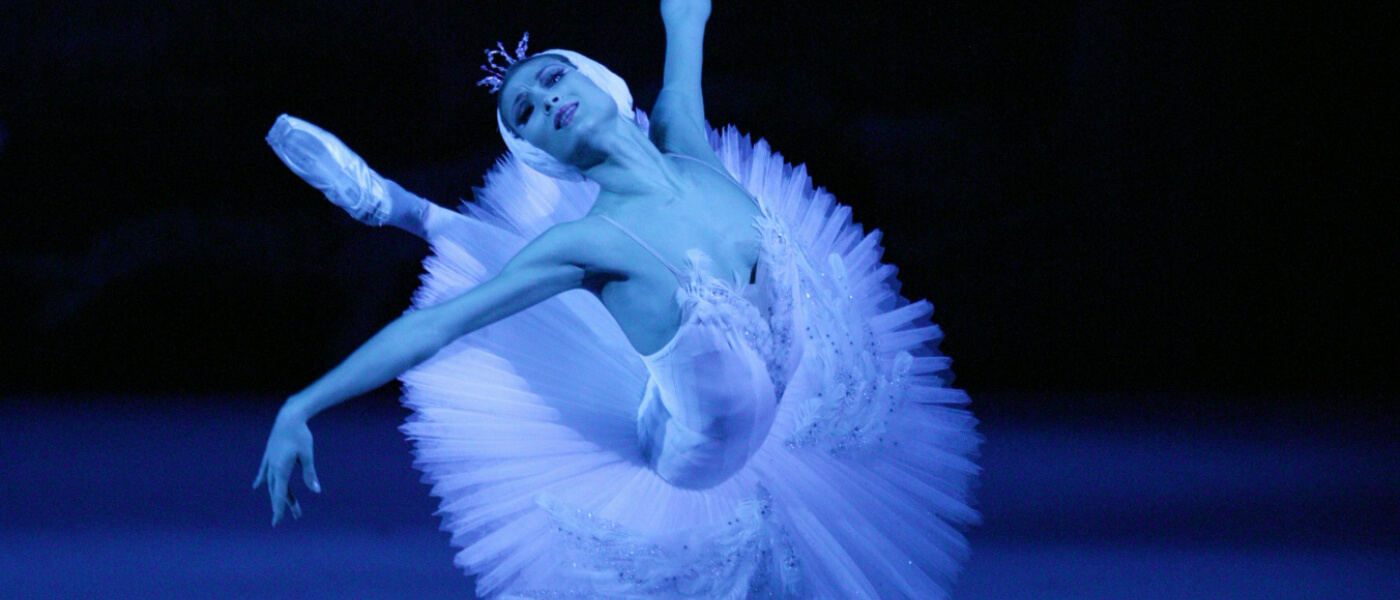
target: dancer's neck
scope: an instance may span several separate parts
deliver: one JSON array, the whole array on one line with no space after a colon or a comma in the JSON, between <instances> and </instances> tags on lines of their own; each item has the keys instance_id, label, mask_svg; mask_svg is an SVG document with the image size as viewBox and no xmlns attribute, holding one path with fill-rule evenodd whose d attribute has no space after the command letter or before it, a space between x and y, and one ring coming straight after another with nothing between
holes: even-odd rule
<instances>
[{"instance_id":1,"label":"dancer's neck","mask_svg":"<svg viewBox=\"0 0 1400 600\"><path fill-rule=\"evenodd\" d=\"M600 162L584 170L586 176L599 184L602 190L623 197L652 196L660 192L677 193L689 185L681 178L680 174L640 129L628 122L618 119L618 126L604 135L598 137L592 145L603 158Z\"/></svg>"}]
</instances>

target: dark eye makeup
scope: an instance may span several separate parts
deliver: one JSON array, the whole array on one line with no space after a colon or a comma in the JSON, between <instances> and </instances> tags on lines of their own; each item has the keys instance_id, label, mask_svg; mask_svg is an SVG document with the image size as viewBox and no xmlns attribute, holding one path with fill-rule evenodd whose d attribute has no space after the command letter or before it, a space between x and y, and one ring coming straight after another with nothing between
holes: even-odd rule
<instances>
[{"instance_id":1,"label":"dark eye makeup","mask_svg":"<svg viewBox=\"0 0 1400 600\"><path fill-rule=\"evenodd\" d=\"M563 77L568 69L563 65L553 65L540 71L537 78L542 85L547 88L557 84ZM524 125L529 119L533 112L533 105L525 102L518 102L520 107L517 111L516 122L517 126Z\"/></svg>"},{"instance_id":2,"label":"dark eye makeup","mask_svg":"<svg viewBox=\"0 0 1400 600\"><path fill-rule=\"evenodd\" d=\"M546 87L551 87L559 81L564 76L566 69L561 65L547 69L541 73L543 82Z\"/></svg>"}]
</instances>

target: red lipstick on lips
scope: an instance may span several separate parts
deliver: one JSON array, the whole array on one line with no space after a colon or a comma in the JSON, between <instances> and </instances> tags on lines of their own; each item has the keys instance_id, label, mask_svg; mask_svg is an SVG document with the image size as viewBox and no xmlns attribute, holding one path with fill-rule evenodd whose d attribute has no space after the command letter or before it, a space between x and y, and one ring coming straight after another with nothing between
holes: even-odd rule
<instances>
[{"instance_id":1,"label":"red lipstick on lips","mask_svg":"<svg viewBox=\"0 0 1400 600\"><path fill-rule=\"evenodd\" d=\"M561 107L555 114L554 123L556 130L566 126L571 122L579 103L575 101Z\"/></svg>"}]
</instances>

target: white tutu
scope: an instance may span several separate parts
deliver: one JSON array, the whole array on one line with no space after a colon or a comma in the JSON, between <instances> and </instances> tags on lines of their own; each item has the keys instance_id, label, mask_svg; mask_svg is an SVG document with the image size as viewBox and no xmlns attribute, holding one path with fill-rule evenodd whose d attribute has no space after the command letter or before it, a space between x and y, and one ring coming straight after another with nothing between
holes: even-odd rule
<instances>
[{"instance_id":1,"label":"white tutu","mask_svg":"<svg viewBox=\"0 0 1400 600\"><path fill-rule=\"evenodd\" d=\"M971 460L979 441L964 393L947 387L949 362L934 349L942 334L929 321L932 305L900 298L894 267L880 263L879 232L866 233L825 190L813 190L804 169L790 167L762 141L754 143L731 128L710 138L727 170L785 224L803 255L799 271L808 357L783 396L772 432L750 461L734 477L711 489L674 488L650 469L639 451L636 418L648 377L644 364L600 302L586 291L571 291L456 341L402 377L405 404L415 412L401 430L416 443L416 464L441 500L442 525L461 549L454 562L477 577L477 594L489 598L942 598L968 548L960 529L978 520L966 494L977 469ZM507 157L488 174L474 204L464 204L461 225L436 236L414 307L427 307L449 299L490 278L525 244L553 224L583 217L597 195L596 183L552 180Z\"/></svg>"}]
</instances>

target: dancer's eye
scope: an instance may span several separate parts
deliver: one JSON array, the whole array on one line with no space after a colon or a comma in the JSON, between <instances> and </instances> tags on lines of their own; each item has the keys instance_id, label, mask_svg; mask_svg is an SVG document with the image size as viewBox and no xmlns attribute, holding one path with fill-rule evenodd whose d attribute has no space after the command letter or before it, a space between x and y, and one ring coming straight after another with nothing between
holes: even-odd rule
<instances>
[{"instance_id":1,"label":"dancer's eye","mask_svg":"<svg viewBox=\"0 0 1400 600\"><path fill-rule=\"evenodd\" d=\"M517 125L523 125L527 122L533 111L533 105L525 104L519 112L517 119Z\"/></svg>"},{"instance_id":2,"label":"dancer's eye","mask_svg":"<svg viewBox=\"0 0 1400 600\"><path fill-rule=\"evenodd\" d=\"M551 87L563 78L564 70L561 66L550 71L546 76L546 81L545 83L546 87Z\"/></svg>"}]
</instances>

